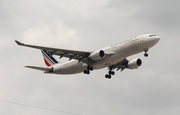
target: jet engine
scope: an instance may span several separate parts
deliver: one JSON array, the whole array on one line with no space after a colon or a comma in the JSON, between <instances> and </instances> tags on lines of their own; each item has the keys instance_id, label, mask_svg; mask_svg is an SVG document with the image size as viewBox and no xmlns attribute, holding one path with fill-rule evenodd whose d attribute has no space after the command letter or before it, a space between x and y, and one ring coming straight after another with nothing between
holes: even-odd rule
<instances>
[{"instance_id":1,"label":"jet engine","mask_svg":"<svg viewBox=\"0 0 180 115\"><path fill-rule=\"evenodd\" d=\"M127 65L127 68L130 69L137 69L140 65L141 67L142 62L141 59L134 59L130 61L129 61Z\"/></svg>"},{"instance_id":2,"label":"jet engine","mask_svg":"<svg viewBox=\"0 0 180 115\"><path fill-rule=\"evenodd\" d=\"M89 57L94 61L97 61L103 59L105 56L105 52L103 50L99 50L97 51L96 51L92 53L91 53Z\"/></svg>"}]
</instances>

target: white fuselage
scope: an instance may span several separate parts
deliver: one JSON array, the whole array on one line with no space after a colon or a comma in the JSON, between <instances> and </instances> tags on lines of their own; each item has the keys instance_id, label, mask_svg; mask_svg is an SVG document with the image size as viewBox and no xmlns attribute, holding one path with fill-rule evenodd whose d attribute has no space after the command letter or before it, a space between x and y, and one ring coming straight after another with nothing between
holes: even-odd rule
<instances>
[{"instance_id":1,"label":"white fuselage","mask_svg":"<svg viewBox=\"0 0 180 115\"><path fill-rule=\"evenodd\" d=\"M106 56L106 57L98 61L92 62L91 65L94 69L99 69L103 68L108 67L117 63L121 61L127 57L144 51L149 49L152 47L159 41L160 37L158 36L150 36L150 34L144 34L146 35L141 35L133 38L129 40L124 41L114 45L112 45L108 47L101 49L102 50L106 53L113 54L113 55ZM53 70L53 72L51 73L58 74L73 74L82 72L86 69L88 65L86 63L80 62L76 60L72 60L64 63L59 63L55 65L52 66Z\"/></svg>"}]
</instances>

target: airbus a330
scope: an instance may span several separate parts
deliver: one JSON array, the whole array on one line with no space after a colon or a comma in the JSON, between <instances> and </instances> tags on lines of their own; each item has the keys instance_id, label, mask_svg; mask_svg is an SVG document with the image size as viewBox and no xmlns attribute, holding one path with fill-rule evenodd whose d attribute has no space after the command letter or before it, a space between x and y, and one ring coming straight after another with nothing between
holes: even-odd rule
<instances>
[{"instance_id":1,"label":"airbus a330","mask_svg":"<svg viewBox=\"0 0 180 115\"><path fill-rule=\"evenodd\" d=\"M84 51L79 51L63 49L47 47L34 45L25 44L20 42L16 40L15 41L18 45L23 46L34 48L41 50L42 54L44 58L44 61L47 67L27 66L24 67L44 71L44 73L61 74L75 74L79 73L90 74L90 72L96 69L108 68L108 72L105 76L105 78L109 78L110 79L115 73L114 69L123 71L125 69L137 69L142 64L142 60L139 58L128 60L127 57L128 57L141 52L145 52L143 56L148 57L148 50L154 46L160 39L160 37L154 34L143 34L145 35L140 35L133 38L104 48L94 51L90 52ZM62 63L57 60L54 56L55 55L60 57L60 58L64 57L69 58L69 61Z\"/></svg>"}]
</instances>

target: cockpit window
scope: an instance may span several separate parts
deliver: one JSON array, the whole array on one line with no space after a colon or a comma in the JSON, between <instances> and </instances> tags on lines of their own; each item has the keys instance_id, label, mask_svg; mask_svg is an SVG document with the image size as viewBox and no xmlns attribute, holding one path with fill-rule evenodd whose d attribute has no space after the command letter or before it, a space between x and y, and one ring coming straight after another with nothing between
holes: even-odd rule
<instances>
[{"instance_id":1,"label":"cockpit window","mask_svg":"<svg viewBox=\"0 0 180 115\"><path fill-rule=\"evenodd\" d=\"M149 37L152 37L157 35L149 35Z\"/></svg>"}]
</instances>

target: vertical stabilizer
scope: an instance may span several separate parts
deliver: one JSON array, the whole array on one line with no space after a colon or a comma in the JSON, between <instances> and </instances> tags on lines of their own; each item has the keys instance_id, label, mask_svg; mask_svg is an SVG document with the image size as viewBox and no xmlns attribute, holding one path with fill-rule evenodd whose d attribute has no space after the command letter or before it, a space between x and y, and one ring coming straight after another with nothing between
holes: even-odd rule
<instances>
[{"instance_id":1,"label":"vertical stabilizer","mask_svg":"<svg viewBox=\"0 0 180 115\"><path fill-rule=\"evenodd\" d=\"M51 66L58 63L58 62L52 55L48 54L46 50L41 50L44 60L44 61L47 66Z\"/></svg>"}]
</instances>

